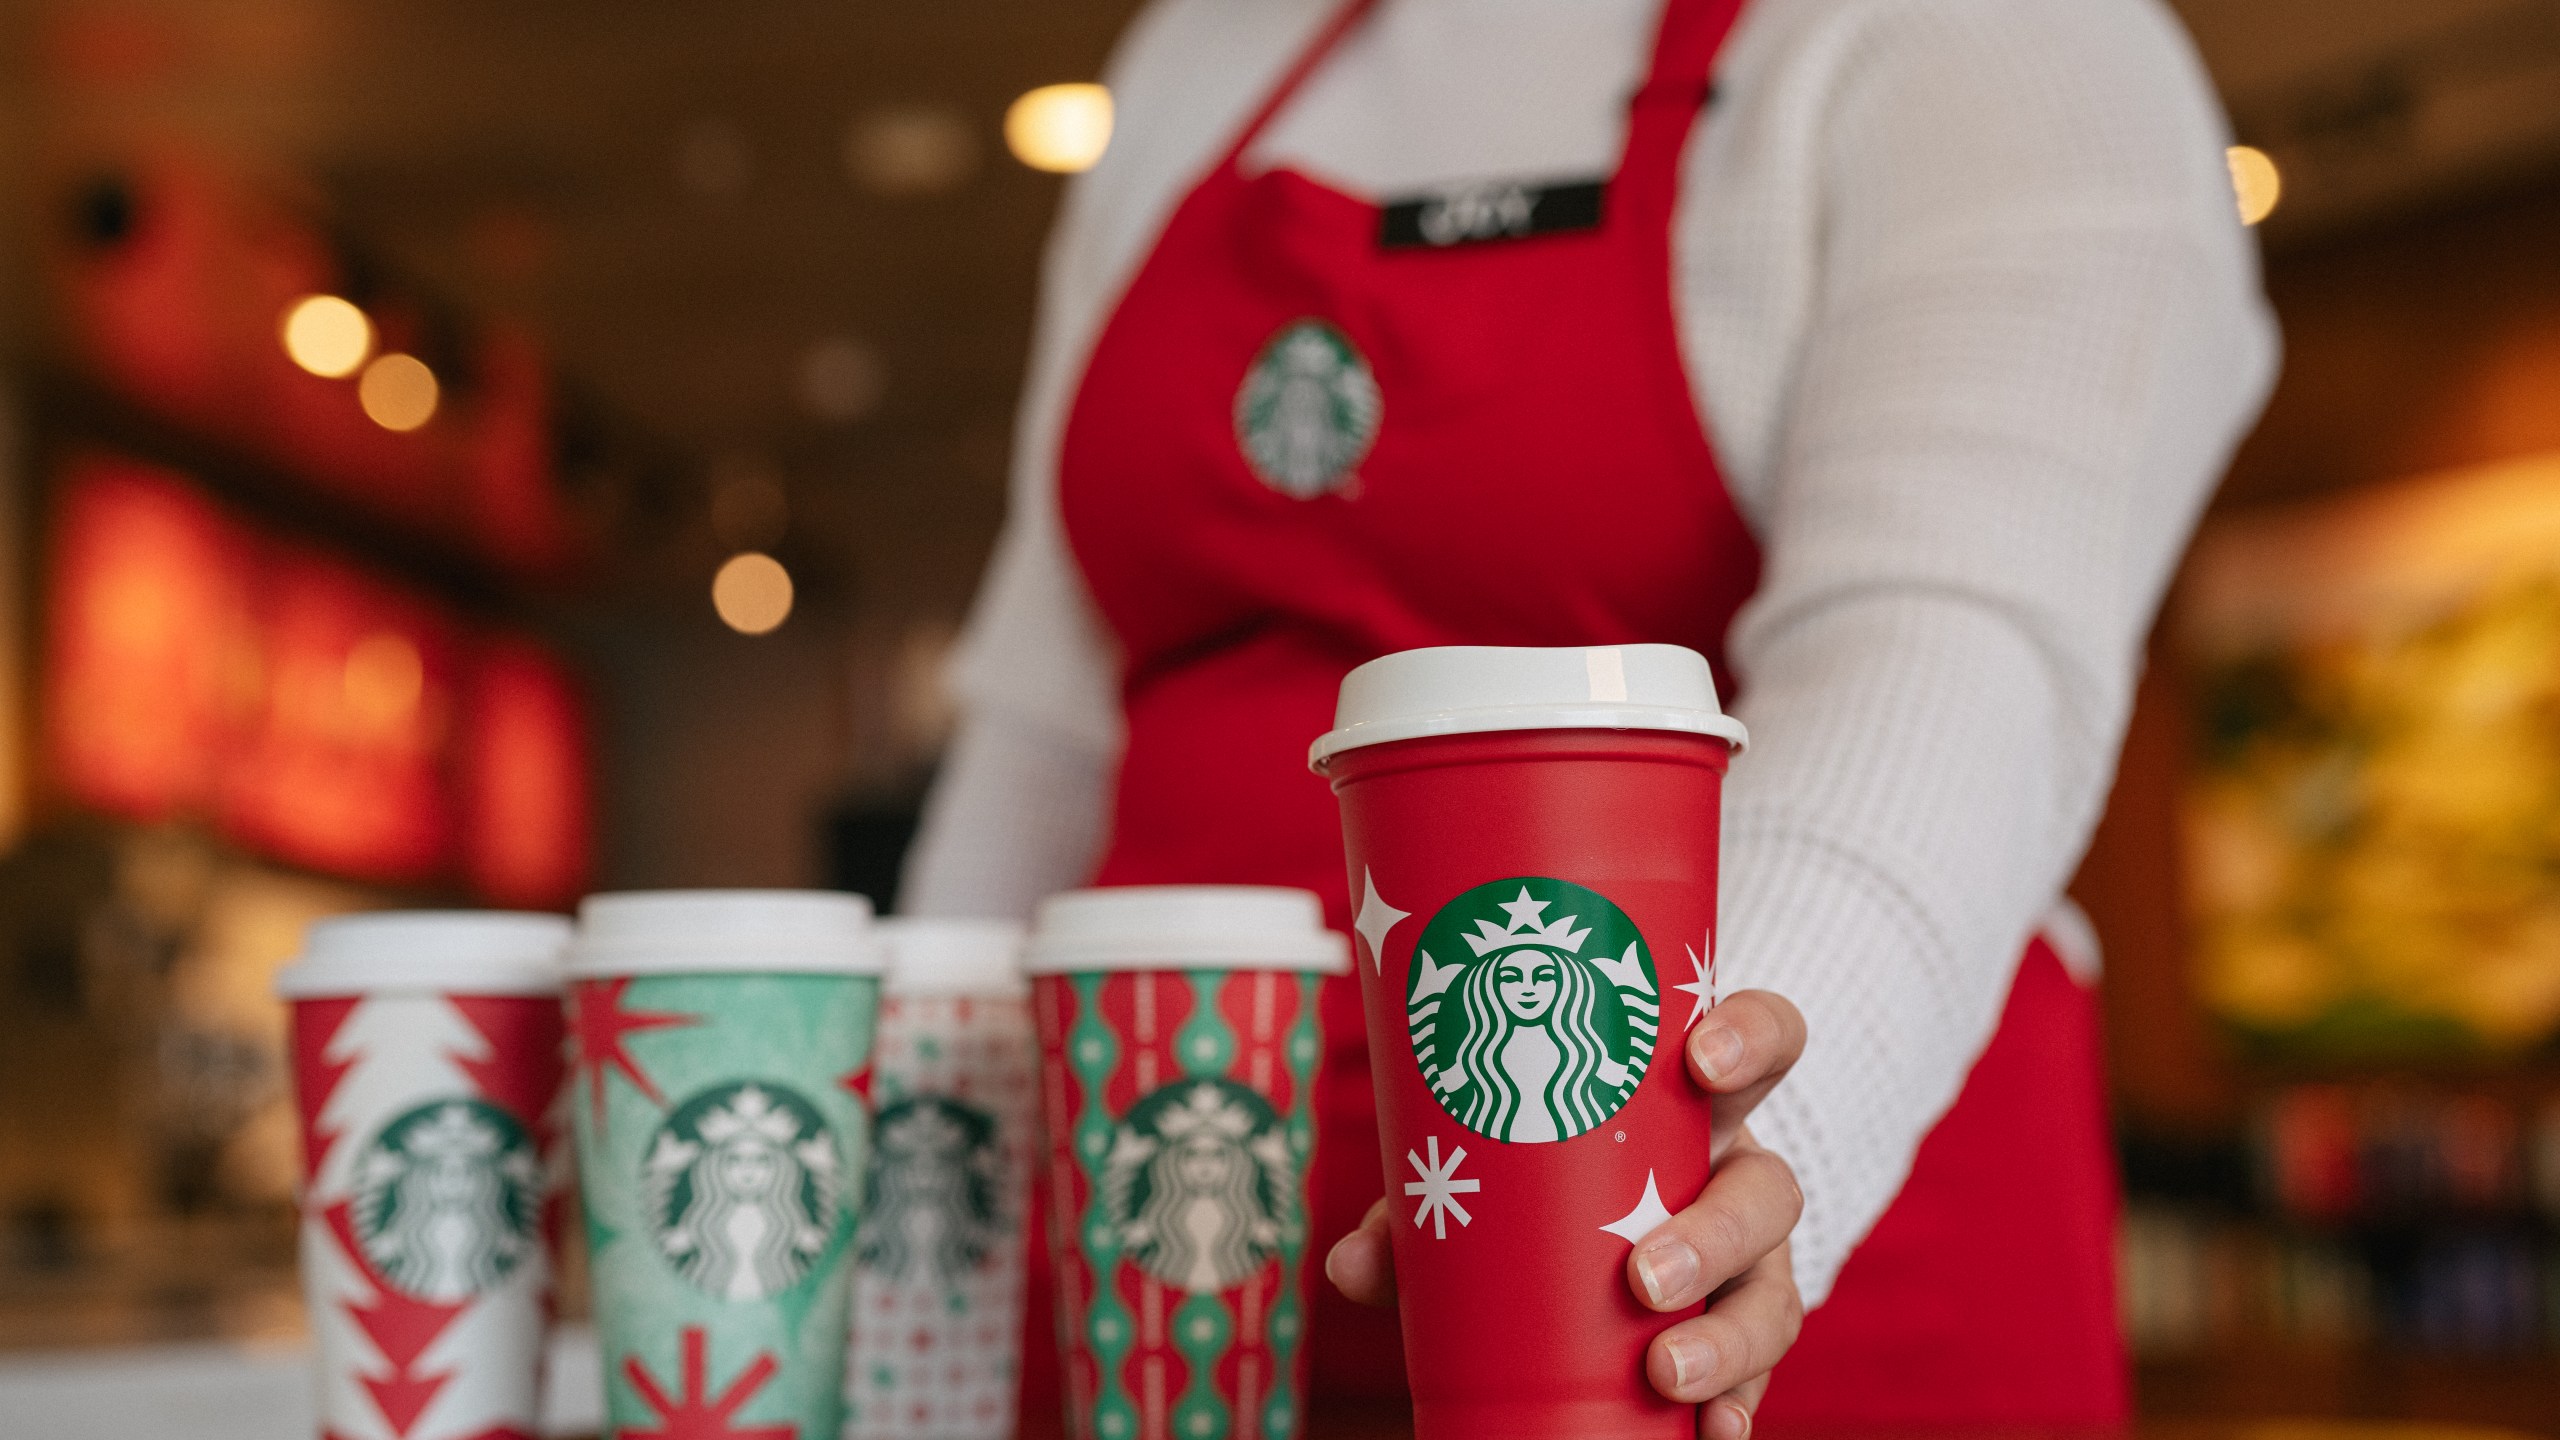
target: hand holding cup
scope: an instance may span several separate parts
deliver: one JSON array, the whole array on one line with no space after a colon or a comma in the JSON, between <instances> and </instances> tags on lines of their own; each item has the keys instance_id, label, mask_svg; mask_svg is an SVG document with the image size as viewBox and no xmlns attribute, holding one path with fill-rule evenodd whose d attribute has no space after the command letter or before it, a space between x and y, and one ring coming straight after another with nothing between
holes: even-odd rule
<instances>
[{"instance_id":1,"label":"hand holding cup","mask_svg":"<svg viewBox=\"0 0 2560 1440\"><path fill-rule=\"evenodd\" d=\"M1797 1008L1779 995L1752 990L1724 999L1689 1036L1684 1053L1689 1076L1711 1096L1716 1167L1707 1189L1689 1207L1665 1220L1629 1253L1626 1281L1636 1299L1654 1311L1680 1311L1708 1300L1706 1312L1664 1329L1646 1354L1647 1378L1667 1399L1703 1405L1699 1432L1710 1440L1744 1440L1772 1368L1796 1338L1803 1316L1785 1241L1802 1208L1802 1194L1786 1161L1758 1145L1745 1126L1751 1110L1779 1083L1801 1054L1806 1030ZM1382 1198L1357 1229L1336 1244L1326 1262L1326 1274L1343 1293L1361 1303L1384 1306L1395 1303L1388 1202Z\"/></svg>"}]
</instances>

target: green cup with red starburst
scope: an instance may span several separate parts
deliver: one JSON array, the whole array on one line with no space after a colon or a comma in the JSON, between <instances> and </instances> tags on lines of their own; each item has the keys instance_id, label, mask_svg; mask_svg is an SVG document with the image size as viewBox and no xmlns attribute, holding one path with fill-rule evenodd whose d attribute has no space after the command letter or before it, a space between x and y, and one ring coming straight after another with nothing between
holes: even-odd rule
<instances>
[{"instance_id":1,"label":"green cup with red starburst","mask_svg":"<svg viewBox=\"0 0 2560 1440\"><path fill-rule=\"evenodd\" d=\"M835 1440L842 1425L851 1257L869 1149L869 1067L884 958L867 901L852 895L798 891L666 891L597 896L585 902L569 965L573 1116L598 1331L605 1369L606 1440Z\"/></svg>"}]
</instances>

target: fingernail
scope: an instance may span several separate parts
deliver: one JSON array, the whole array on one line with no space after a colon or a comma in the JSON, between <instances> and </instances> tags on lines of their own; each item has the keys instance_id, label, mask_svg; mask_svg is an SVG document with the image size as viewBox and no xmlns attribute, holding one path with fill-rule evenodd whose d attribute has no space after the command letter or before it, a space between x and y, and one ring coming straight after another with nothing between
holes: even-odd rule
<instances>
[{"instance_id":1,"label":"fingernail","mask_svg":"<svg viewBox=\"0 0 2560 1440\"><path fill-rule=\"evenodd\" d=\"M1338 1268L1345 1241L1337 1241L1336 1245L1329 1250L1324 1260L1324 1272L1328 1280L1339 1289L1343 1284Z\"/></svg>"},{"instance_id":2,"label":"fingernail","mask_svg":"<svg viewBox=\"0 0 2560 1440\"><path fill-rule=\"evenodd\" d=\"M1726 1418L1724 1423L1716 1427L1721 1433L1721 1440L1748 1440L1752 1429L1752 1419L1750 1413L1737 1403L1728 1400L1719 1403L1715 1408Z\"/></svg>"},{"instance_id":3,"label":"fingernail","mask_svg":"<svg viewBox=\"0 0 2560 1440\"><path fill-rule=\"evenodd\" d=\"M1676 1388L1685 1392L1702 1383L1711 1375L1717 1365L1718 1355L1712 1343L1695 1336L1682 1335L1670 1337L1666 1342L1674 1367L1674 1383Z\"/></svg>"},{"instance_id":4,"label":"fingernail","mask_svg":"<svg viewBox=\"0 0 2560 1440\"><path fill-rule=\"evenodd\" d=\"M1745 1046L1739 1034L1729 1027L1710 1024L1692 1043L1692 1052L1708 1081L1720 1081L1737 1070L1744 1060Z\"/></svg>"},{"instance_id":5,"label":"fingernail","mask_svg":"<svg viewBox=\"0 0 2560 1440\"><path fill-rule=\"evenodd\" d=\"M1656 1307L1667 1306L1682 1298L1698 1277L1700 1265L1697 1255L1686 1243L1665 1240L1638 1253L1635 1269L1650 1301Z\"/></svg>"}]
</instances>

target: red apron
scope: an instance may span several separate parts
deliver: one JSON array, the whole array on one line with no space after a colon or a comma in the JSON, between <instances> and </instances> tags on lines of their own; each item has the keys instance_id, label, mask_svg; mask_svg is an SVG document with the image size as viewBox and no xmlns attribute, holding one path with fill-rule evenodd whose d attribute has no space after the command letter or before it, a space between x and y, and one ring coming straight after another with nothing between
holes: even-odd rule
<instances>
[{"instance_id":1,"label":"red apron","mask_svg":"<svg viewBox=\"0 0 2560 1440\"><path fill-rule=\"evenodd\" d=\"M1479 243L1385 245L1389 214L1287 169L1246 175L1240 155L1370 3L1353 0L1174 214L1099 338L1063 434L1059 494L1071 548L1125 659L1126 748L1100 884L1252 882L1311 888L1347 929L1337 812L1304 760L1346 670L1381 653L1422 645L1683 643L1722 663L1728 623L1759 582L1759 552L1723 485L1679 350L1670 245L1682 154L1741 0L1669 0L1647 80L1632 100L1626 149L1594 223ZM2039 946L2020 975L1998 1038L1925 1148L1912 1179L1780 1372L1768 1413L1828 1418L2105 1420L2124 1412L2125 1388L2112 1303L2112 1194L2090 1002ZM1330 985L1314 1186L1314 1258L1353 1225L1383 1190L1356 982ZM1392 1318L1348 1305L1317 1277L1311 1340L1317 1395L1397 1391L1402 1365ZM1035 1288L1025 1420L1045 1429L1057 1409L1046 1300ZM1499 192L1431 222L1507 226Z\"/></svg>"}]
</instances>

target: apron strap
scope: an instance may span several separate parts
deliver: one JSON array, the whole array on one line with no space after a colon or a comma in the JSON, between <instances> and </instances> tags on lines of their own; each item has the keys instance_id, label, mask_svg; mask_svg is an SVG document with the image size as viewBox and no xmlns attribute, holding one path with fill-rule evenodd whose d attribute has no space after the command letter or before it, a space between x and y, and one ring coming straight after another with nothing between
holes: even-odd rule
<instances>
[{"instance_id":1,"label":"apron strap","mask_svg":"<svg viewBox=\"0 0 2560 1440\"><path fill-rule=\"evenodd\" d=\"M1645 88L1670 86L1702 91L1710 81L1715 60L1742 7L1742 0L1667 0Z\"/></svg>"},{"instance_id":2,"label":"apron strap","mask_svg":"<svg viewBox=\"0 0 2560 1440\"><path fill-rule=\"evenodd\" d=\"M1222 160L1220 169L1236 168L1246 150L1340 43L1374 9L1377 0L1348 0L1317 32L1301 56L1293 63L1248 122Z\"/></svg>"},{"instance_id":3,"label":"apron strap","mask_svg":"<svg viewBox=\"0 0 2560 1440\"><path fill-rule=\"evenodd\" d=\"M1668 216L1676 198L1678 161L1698 110L1712 94L1714 64L1745 0L1667 0L1646 77L1633 98L1627 143L1617 174L1618 198L1647 215ZM1378 0L1347 0L1319 30L1252 115L1221 161L1222 170L1237 167L1243 154L1339 45L1374 9Z\"/></svg>"},{"instance_id":4,"label":"apron strap","mask_svg":"<svg viewBox=\"0 0 2560 1440\"><path fill-rule=\"evenodd\" d=\"M1612 192L1613 207L1623 207L1637 225L1654 230L1667 225L1677 201L1680 160L1700 108L1711 100L1716 62L1745 0L1667 0L1648 75L1631 101L1627 145Z\"/></svg>"}]
</instances>

